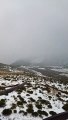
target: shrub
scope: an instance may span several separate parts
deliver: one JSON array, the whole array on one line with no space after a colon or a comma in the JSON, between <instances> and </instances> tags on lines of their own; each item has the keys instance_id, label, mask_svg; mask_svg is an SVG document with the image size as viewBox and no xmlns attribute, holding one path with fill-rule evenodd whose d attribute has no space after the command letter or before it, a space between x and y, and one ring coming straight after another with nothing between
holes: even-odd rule
<instances>
[{"instance_id":1,"label":"shrub","mask_svg":"<svg viewBox=\"0 0 68 120\"><path fill-rule=\"evenodd\" d=\"M42 115L48 116L48 113L46 111L42 111Z\"/></svg>"},{"instance_id":2,"label":"shrub","mask_svg":"<svg viewBox=\"0 0 68 120\"><path fill-rule=\"evenodd\" d=\"M66 111L68 111L68 103L66 103L62 108Z\"/></svg>"},{"instance_id":3,"label":"shrub","mask_svg":"<svg viewBox=\"0 0 68 120\"><path fill-rule=\"evenodd\" d=\"M56 112L52 111L49 112L52 116L58 114Z\"/></svg>"},{"instance_id":4,"label":"shrub","mask_svg":"<svg viewBox=\"0 0 68 120\"><path fill-rule=\"evenodd\" d=\"M38 110L38 114L41 114L41 110Z\"/></svg>"},{"instance_id":5,"label":"shrub","mask_svg":"<svg viewBox=\"0 0 68 120\"><path fill-rule=\"evenodd\" d=\"M49 94L51 91L49 87L47 86L46 85L46 89Z\"/></svg>"},{"instance_id":6,"label":"shrub","mask_svg":"<svg viewBox=\"0 0 68 120\"><path fill-rule=\"evenodd\" d=\"M17 89L16 92L18 92L19 95L22 91L22 89Z\"/></svg>"},{"instance_id":7,"label":"shrub","mask_svg":"<svg viewBox=\"0 0 68 120\"><path fill-rule=\"evenodd\" d=\"M36 117L38 116L38 112L32 112L32 114L35 118Z\"/></svg>"},{"instance_id":8,"label":"shrub","mask_svg":"<svg viewBox=\"0 0 68 120\"><path fill-rule=\"evenodd\" d=\"M58 100L62 101L62 102L66 101L64 100L63 99L59 97Z\"/></svg>"},{"instance_id":9,"label":"shrub","mask_svg":"<svg viewBox=\"0 0 68 120\"><path fill-rule=\"evenodd\" d=\"M22 103L26 103L26 102L19 94L18 96L19 98Z\"/></svg>"},{"instance_id":10,"label":"shrub","mask_svg":"<svg viewBox=\"0 0 68 120\"><path fill-rule=\"evenodd\" d=\"M12 111L11 109L4 109L2 113L5 117L6 116L11 115Z\"/></svg>"},{"instance_id":11,"label":"shrub","mask_svg":"<svg viewBox=\"0 0 68 120\"><path fill-rule=\"evenodd\" d=\"M6 103L5 105L5 99L1 99L0 102L0 107L5 107Z\"/></svg>"},{"instance_id":12,"label":"shrub","mask_svg":"<svg viewBox=\"0 0 68 120\"><path fill-rule=\"evenodd\" d=\"M14 110L14 113L17 113L17 110Z\"/></svg>"},{"instance_id":13,"label":"shrub","mask_svg":"<svg viewBox=\"0 0 68 120\"><path fill-rule=\"evenodd\" d=\"M39 89L39 93L42 93L41 89L40 91Z\"/></svg>"},{"instance_id":14,"label":"shrub","mask_svg":"<svg viewBox=\"0 0 68 120\"><path fill-rule=\"evenodd\" d=\"M17 101L17 105L19 106L23 105L23 102L21 101Z\"/></svg>"},{"instance_id":15,"label":"shrub","mask_svg":"<svg viewBox=\"0 0 68 120\"><path fill-rule=\"evenodd\" d=\"M27 115L27 112L24 112L24 115Z\"/></svg>"},{"instance_id":16,"label":"shrub","mask_svg":"<svg viewBox=\"0 0 68 120\"><path fill-rule=\"evenodd\" d=\"M51 103L50 105L49 103L48 108L52 108Z\"/></svg>"},{"instance_id":17,"label":"shrub","mask_svg":"<svg viewBox=\"0 0 68 120\"><path fill-rule=\"evenodd\" d=\"M37 98L41 99L43 98L39 97Z\"/></svg>"},{"instance_id":18,"label":"shrub","mask_svg":"<svg viewBox=\"0 0 68 120\"><path fill-rule=\"evenodd\" d=\"M26 94L26 96L31 96L28 94Z\"/></svg>"},{"instance_id":19,"label":"shrub","mask_svg":"<svg viewBox=\"0 0 68 120\"><path fill-rule=\"evenodd\" d=\"M50 101L52 97L51 96L47 96L49 97L49 99Z\"/></svg>"},{"instance_id":20,"label":"shrub","mask_svg":"<svg viewBox=\"0 0 68 120\"><path fill-rule=\"evenodd\" d=\"M30 94L33 94L33 91L28 91L30 90L26 91Z\"/></svg>"},{"instance_id":21,"label":"shrub","mask_svg":"<svg viewBox=\"0 0 68 120\"><path fill-rule=\"evenodd\" d=\"M34 102L36 101L32 98L29 99L33 102Z\"/></svg>"},{"instance_id":22,"label":"shrub","mask_svg":"<svg viewBox=\"0 0 68 120\"><path fill-rule=\"evenodd\" d=\"M15 109L16 108L16 104L12 103L12 105L11 109Z\"/></svg>"},{"instance_id":23,"label":"shrub","mask_svg":"<svg viewBox=\"0 0 68 120\"><path fill-rule=\"evenodd\" d=\"M60 97L60 95L58 94L55 95L58 97Z\"/></svg>"},{"instance_id":24,"label":"shrub","mask_svg":"<svg viewBox=\"0 0 68 120\"><path fill-rule=\"evenodd\" d=\"M42 99L38 100L39 102L46 105L50 104L50 102L46 100Z\"/></svg>"},{"instance_id":25,"label":"shrub","mask_svg":"<svg viewBox=\"0 0 68 120\"><path fill-rule=\"evenodd\" d=\"M61 95L61 92L58 92L59 95Z\"/></svg>"},{"instance_id":26,"label":"shrub","mask_svg":"<svg viewBox=\"0 0 68 120\"><path fill-rule=\"evenodd\" d=\"M38 114L41 115L49 116L47 115L49 114L45 111L38 110Z\"/></svg>"},{"instance_id":27,"label":"shrub","mask_svg":"<svg viewBox=\"0 0 68 120\"><path fill-rule=\"evenodd\" d=\"M22 110L20 110L19 113L24 113L24 111Z\"/></svg>"},{"instance_id":28,"label":"shrub","mask_svg":"<svg viewBox=\"0 0 68 120\"><path fill-rule=\"evenodd\" d=\"M36 106L38 109L42 109L42 104L41 104L38 102L36 102Z\"/></svg>"},{"instance_id":29,"label":"shrub","mask_svg":"<svg viewBox=\"0 0 68 120\"><path fill-rule=\"evenodd\" d=\"M27 108L28 106L27 111L29 113L33 113L34 112L32 104L28 104Z\"/></svg>"}]
</instances>

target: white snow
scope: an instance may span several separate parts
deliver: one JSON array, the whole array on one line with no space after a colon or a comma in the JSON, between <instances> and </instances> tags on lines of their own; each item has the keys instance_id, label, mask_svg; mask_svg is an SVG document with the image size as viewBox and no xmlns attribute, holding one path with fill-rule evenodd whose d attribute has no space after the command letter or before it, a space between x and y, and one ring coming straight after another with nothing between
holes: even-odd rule
<instances>
[{"instance_id":1,"label":"white snow","mask_svg":"<svg viewBox=\"0 0 68 120\"><path fill-rule=\"evenodd\" d=\"M48 93L47 89L43 90L42 88L46 88L46 84L50 86L50 87L54 86L54 87L59 89L57 90L67 90L68 92L68 85L66 86L63 84L58 83L60 82L53 82L45 80L44 79L43 77L42 79L42 74L38 72L35 71L33 71L37 73L35 78L35 80L33 76L31 77L27 75L22 75L14 76L14 79L13 76L9 76L9 77L6 81L3 77L3 75L0 79L0 86L5 86L6 88L4 89L7 89L14 85L21 84L27 80L32 86L27 87L27 85L25 85L26 90L24 90L19 94L17 93L19 92L15 91L12 92L7 95L2 95L0 96L0 100L3 99L7 100L6 101L6 106L4 107L0 107L0 115L1 113L0 119L7 120L42 120L42 117L41 119L38 115L38 117L34 117L30 114L28 114L25 116L24 117L23 113L19 113L20 110L24 110L26 113L27 105L27 104L31 103L33 106L34 111L36 111L39 109L35 106L37 105L35 105L39 98L40 97L44 100L45 100L49 101L52 107L53 108L48 108L48 105L42 105L42 110L46 111L48 114L49 117L50 115L49 111L53 111L57 113L59 113L64 112L63 108L62 108L65 103L66 103L65 101L68 100L68 98L66 94L65 93L61 93L60 98L62 98L64 101L63 103L60 99L59 101L58 98L55 93L54 95L53 92L54 91L52 91ZM16 102L20 100L18 96L19 95L26 101L26 102L27 103L22 106L24 107L16 106L17 113L13 113L13 109L12 111L12 114L11 115L6 117L2 115L2 111L6 108L11 108L13 103L16 104L18 103ZM36 101L32 103L33 102L29 101L31 97L32 98ZM32 94L28 93L28 90L30 91L30 90L34 92ZM51 96L51 99L49 99L49 96ZM43 118L46 118L46 116L43 116ZM28 97L27 93L28 94L30 95ZM33 88L36 87L36 89ZM58 91L57 92L58 94Z\"/></svg>"}]
</instances>

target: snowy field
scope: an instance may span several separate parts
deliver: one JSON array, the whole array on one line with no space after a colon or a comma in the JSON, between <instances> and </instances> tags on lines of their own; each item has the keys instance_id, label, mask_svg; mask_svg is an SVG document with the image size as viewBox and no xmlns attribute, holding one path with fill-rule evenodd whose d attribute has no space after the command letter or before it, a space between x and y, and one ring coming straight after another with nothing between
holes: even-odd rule
<instances>
[{"instance_id":1,"label":"snowy field","mask_svg":"<svg viewBox=\"0 0 68 120\"><path fill-rule=\"evenodd\" d=\"M52 69L51 70L58 72L60 72L60 75L68 77L68 68L65 68L57 66L58 67L54 66L50 68Z\"/></svg>"},{"instance_id":2,"label":"snowy field","mask_svg":"<svg viewBox=\"0 0 68 120\"><path fill-rule=\"evenodd\" d=\"M49 78L45 76L38 74L40 73L34 74L36 73L32 74L30 72L16 71L13 72L3 73L0 75L0 92L8 89L14 86L16 86L25 82L25 81L27 82L20 90L20 88L13 91L12 92L5 95L0 95L0 119L3 120L41 120L48 117L62 112L67 111L68 108L66 107L68 104L68 84L64 85L63 82L61 85L58 81L54 82L55 81L51 79L53 78Z\"/></svg>"}]
</instances>

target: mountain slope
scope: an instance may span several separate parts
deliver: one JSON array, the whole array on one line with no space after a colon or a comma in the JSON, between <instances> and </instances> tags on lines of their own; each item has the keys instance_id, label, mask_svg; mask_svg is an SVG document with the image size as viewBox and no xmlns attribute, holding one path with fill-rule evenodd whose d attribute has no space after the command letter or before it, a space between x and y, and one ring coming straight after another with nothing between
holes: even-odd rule
<instances>
[{"instance_id":1,"label":"mountain slope","mask_svg":"<svg viewBox=\"0 0 68 120\"><path fill-rule=\"evenodd\" d=\"M9 66L18 67L19 67L23 65L24 66L29 66L31 64L29 60L20 60L16 61Z\"/></svg>"},{"instance_id":2,"label":"mountain slope","mask_svg":"<svg viewBox=\"0 0 68 120\"><path fill-rule=\"evenodd\" d=\"M0 63L0 68L2 68L9 65L1 63Z\"/></svg>"}]
</instances>

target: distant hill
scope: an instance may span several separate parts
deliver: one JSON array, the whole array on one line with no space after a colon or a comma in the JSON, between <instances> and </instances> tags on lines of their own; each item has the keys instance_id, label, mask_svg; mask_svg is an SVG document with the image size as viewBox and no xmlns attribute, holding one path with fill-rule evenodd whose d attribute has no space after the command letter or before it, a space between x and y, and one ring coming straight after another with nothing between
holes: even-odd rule
<instances>
[{"instance_id":1,"label":"distant hill","mask_svg":"<svg viewBox=\"0 0 68 120\"><path fill-rule=\"evenodd\" d=\"M20 60L16 61L9 66L15 67L26 66L28 66L32 63L28 60Z\"/></svg>"},{"instance_id":2,"label":"distant hill","mask_svg":"<svg viewBox=\"0 0 68 120\"><path fill-rule=\"evenodd\" d=\"M4 67L9 65L1 63L0 63L0 68L4 68Z\"/></svg>"},{"instance_id":3,"label":"distant hill","mask_svg":"<svg viewBox=\"0 0 68 120\"><path fill-rule=\"evenodd\" d=\"M67 62L68 61L63 59L61 60L57 58L58 59L48 59L46 58L44 59L39 60L41 59L24 59L18 60L11 64L12 67L16 67L25 66L38 66L42 67L53 66L63 66L68 68L68 64L66 64Z\"/></svg>"},{"instance_id":4,"label":"distant hill","mask_svg":"<svg viewBox=\"0 0 68 120\"><path fill-rule=\"evenodd\" d=\"M68 68L68 64L66 64L62 67L67 68Z\"/></svg>"},{"instance_id":5,"label":"distant hill","mask_svg":"<svg viewBox=\"0 0 68 120\"><path fill-rule=\"evenodd\" d=\"M9 66L14 67L27 66L37 66L44 67L49 65L49 63L45 61L34 60L30 60L26 59L28 60L24 59L26 60L18 60L11 64L11 65Z\"/></svg>"}]
</instances>

